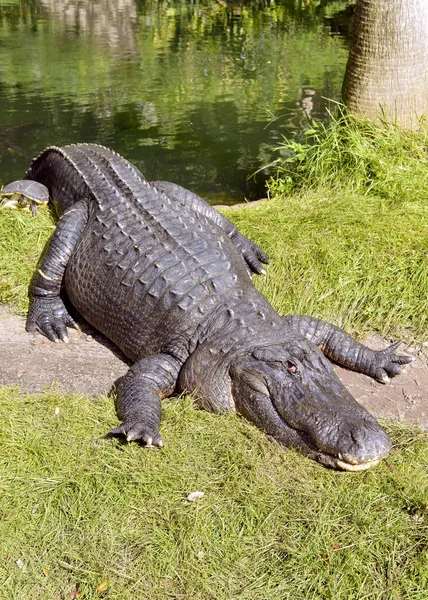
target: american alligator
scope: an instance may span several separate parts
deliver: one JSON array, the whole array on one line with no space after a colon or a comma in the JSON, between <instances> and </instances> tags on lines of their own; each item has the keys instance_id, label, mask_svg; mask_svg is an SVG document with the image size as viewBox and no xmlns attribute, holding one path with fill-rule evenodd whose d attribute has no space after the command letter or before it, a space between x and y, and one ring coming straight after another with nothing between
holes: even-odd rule
<instances>
[{"instance_id":1,"label":"american alligator","mask_svg":"<svg viewBox=\"0 0 428 600\"><path fill-rule=\"evenodd\" d=\"M385 383L413 359L395 354L396 344L380 352L364 347L334 325L306 316L280 316L252 283L248 272L263 272L261 262L268 262L263 252L201 198L177 185L165 182L148 183L136 167L111 150L98 145L82 144L47 148L33 162L25 178L47 185L51 199L61 217L30 288L31 301L26 330L40 332L53 341L67 341L67 328L76 326L61 298L62 286L75 309L92 325L115 343L133 363L118 384L116 406L121 425L109 433L160 447L161 399L184 390L194 393L200 405L213 412L236 410L283 445L295 447L327 466L354 471L366 469L388 454L391 442L374 417L357 403L335 374L326 357Z\"/></svg>"}]
</instances>

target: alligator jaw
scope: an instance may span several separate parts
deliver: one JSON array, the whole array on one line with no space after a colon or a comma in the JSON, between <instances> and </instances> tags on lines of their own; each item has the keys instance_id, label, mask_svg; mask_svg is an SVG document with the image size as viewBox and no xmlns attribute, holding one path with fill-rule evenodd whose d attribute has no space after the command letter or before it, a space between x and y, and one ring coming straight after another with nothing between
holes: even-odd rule
<instances>
[{"instance_id":1,"label":"alligator jaw","mask_svg":"<svg viewBox=\"0 0 428 600\"><path fill-rule=\"evenodd\" d=\"M387 453L372 459L367 459L363 461L359 462L355 459L345 456L341 453L335 454L318 448L318 452L315 458L322 464L327 467L339 470L357 473L358 472L362 472L380 463L387 455ZM313 439L311 443L314 443Z\"/></svg>"},{"instance_id":2,"label":"alligator jaw","mask_svg":"<svg viewBox=\"0 0 428 600\"><path fill-rule=\"evenodd\" d=\"M390 444L385 444L383 450L364 456L364 454L360 457L344 451L340 452L336 451L331 447L325 446L321 444L305 430L292 427L282 416L277 413L283 424L289 429L294 429L307 449L316 448L315 452L306 452L310 456L325 466L343 471L354 472L361 472L375 466L389 454L390 448ZM305 453L304 447L300 446L304 454Z\"/></svg>"},{"instance_id":3,"label":"alligator jaw","mask_svg":"<svg viewBox=\"0 0 428 600\"><path fill-rule=\"evenodd\" d=\"M368 469L373 466L376 466L380 462L380 458L369 461L362 463L353 464L348 462L341 459L341 455L339 453L339 457L336 463L337 468L351 472L360 472Z\"/></svg>"},{"instance_id":4,"label":"alligator jaw","mask_svg":"<svg viewBox=\"0 0 428 600\"><path fill-rule=\"evenodd\" d=\"M368 459L363 462L358 462L354 460L344 457L342 453L332 454L319 449L317 454L313 456L319 463L327 467L343 471L358 473L366 470L377 465L386 456L377 457L372 459Z\"/></svg>"}]
</instances>

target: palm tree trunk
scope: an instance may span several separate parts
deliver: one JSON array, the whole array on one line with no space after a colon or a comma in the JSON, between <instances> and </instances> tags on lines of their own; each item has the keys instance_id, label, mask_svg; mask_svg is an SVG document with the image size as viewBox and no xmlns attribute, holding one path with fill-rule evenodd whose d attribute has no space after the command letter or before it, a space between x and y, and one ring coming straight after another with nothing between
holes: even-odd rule
<instances>
[{"instance_id":1,"label":"palm tree trunk","mask_svg":"<svg viewBox=\"0 0 428 600\"><path fill-rule=\"evenodd\" d=\"M422 116L428 117L428 0L357 0L354 18L354 33L343 86L343 94L344 102L352 112L373 119L382 117L404 128L416 129Z\"/></svg>"}]
</instances>

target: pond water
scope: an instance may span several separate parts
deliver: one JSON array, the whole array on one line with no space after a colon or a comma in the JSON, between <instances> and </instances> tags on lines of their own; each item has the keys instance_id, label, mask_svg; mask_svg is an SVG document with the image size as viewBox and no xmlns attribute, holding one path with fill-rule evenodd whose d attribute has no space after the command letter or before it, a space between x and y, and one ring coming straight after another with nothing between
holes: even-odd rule
<instances>
[{"instance_id":1,"label":"pond water","mask_svg":"<svg viewBox=\"0 0 428 600\"><path fill-rule=\"evenodd\" d=\"M321 0L256 0L244 2L175 0L0 0L0 182L5 183L22 176L34 156L46 146L82 142L95 142L111 147L136 164L148 179L164 179L179 183L203 196L212 203L230 203L262 197L269 170L264 168L255 178L253 173L271 162L277 155L272 149L284 136L299 136L308 125L308 118L326 119L328 99L339 99L348 50L352 2Z\"/></svg>"}]
</instances>

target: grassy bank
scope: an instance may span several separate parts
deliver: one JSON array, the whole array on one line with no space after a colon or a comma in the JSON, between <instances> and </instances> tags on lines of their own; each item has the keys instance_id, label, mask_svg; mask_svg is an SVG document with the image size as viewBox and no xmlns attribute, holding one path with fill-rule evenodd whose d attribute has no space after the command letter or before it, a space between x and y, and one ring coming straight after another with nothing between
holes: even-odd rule
<instances>
[{"instance_id":1,"label":"grassy bank","mask_svg":"<svg viewBox=\"0 0 428 600\"><path fill-rule=\"evenodd\" d=\"M29 212L5 209L0 210L0 303L10 305L18 312L24 314L28 307L28 287L38 260L44 247L54 230L55 223L49 211L45 208L38 211L37 218L32 218Z\"/></svg>"},{"instance_id":2,"label":"grassy bank","mask_svg":"<svg viewBox=\"0 0 428 600\"><path fill-rule=\"evenodd\" d=\"M418 132L403 131L389 124L375 124L369 121L347 115L341 108L337 113L337 117L332 116L328 125L315 122L311 123L302 141L285 140L277 147L281 155L275 163L278 176L272 180L271 192L281 195L298 191L326 187L339 193L345 189L357 196L368 195L384 198L393 204L400 204L414 201L419 202L428 198L428 127L422 124Z\"/></svg>"},{"instance_id":3,"label":"grassy bank","mask_svg":"<svg viewBox=\"0 0 428 600\"><path fill-rule=\"evenodd\" d=\"M0 390L1 456L0 498L2 553L0 564L0 596L12 600L71 598L164 599L221 600L252 599L423 599L428 587L427 479L428 441L425 434L395 425L388 428L394 442L394 453L377 468L360 475L332 472L268 441L263 434L245 422L230 415L217 416L196 410L188 398L165 403L162 433L166 445L162 451L143 449L134 444L124 445L102 436L116 423L112 401L103 397L96 401L52 392L35 397L22 395L15 389ZM197 490L206 493L200 500L189 502L186 495ZM96 589L109 586L107 596Z\"/></svg>"},{"instance_id":4,"label":"grassy bank","mask_svg":"<svg viewBox=\"0 0 428 600\"><path fill-rule=\"evenodd\" d=\"M424 201L392 206L382 198L357 195L345 189L340 193L323 188L279 198L261 207L244 209L234 214L232 218L242 232L251 236L258 241L272 259L267 278L257 279L257 285L281 313L303 313L323 318L359 335L375 330L393 337L426 337L428 310L428 203Z\"/></svg>"},{"instance_id":5,"label":"grassy bank","mask_svg":"<svg viewBox=\"0 0 428 600\"><path fill-rule=\"evenodd\" d=\"M292 451L281 449L248 423L231 415L213 415L195 409L189 397L166 402L162 424L163 450L149 450L103 437L117 423L112 399L71 396L53 390L37 396L22 395L16 388L0 388L0 543L0 598L19 600L93 599L105 597L117 600L235 600L417 600L425 599L428 586L428 434L386 422L395 447L390 457L373 470L357 475L329 471ZM227 212L241 230L261 245L272 258L267 277L257 278L257 284L281 313L307 313L322 317L361 335L371 330L397 337L426 339L428 306L428 208L422 139L416 136L394 154L398 142L389 131L360 130L351 132L314 129L319 145L288 148L280 179L272 183L275 199L257 207ZM48 212L41 210L36 219L17 211L0 211L0 302L26 312L28 285L38 257L55 226ZM186 500L189 493L203 490L204 496L193 503ZM388 155L393 176L380 160Z\"/></svg>"}]
</instances>

